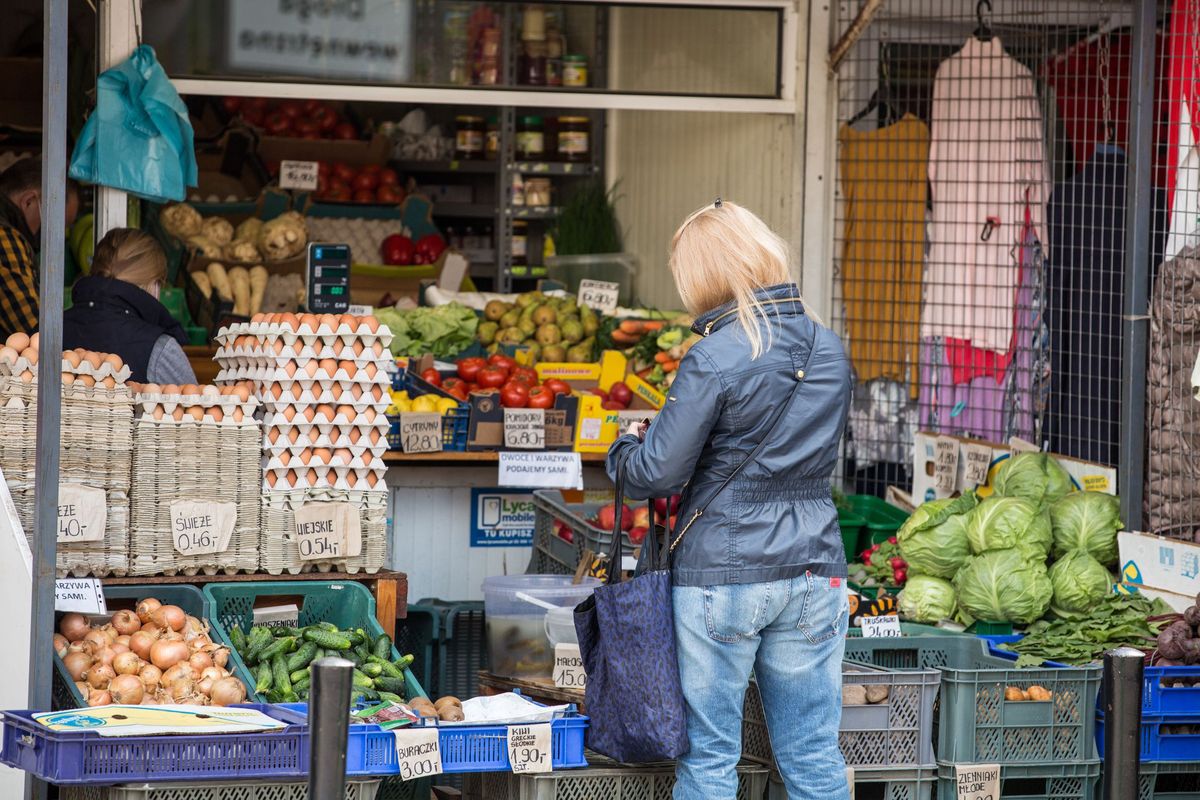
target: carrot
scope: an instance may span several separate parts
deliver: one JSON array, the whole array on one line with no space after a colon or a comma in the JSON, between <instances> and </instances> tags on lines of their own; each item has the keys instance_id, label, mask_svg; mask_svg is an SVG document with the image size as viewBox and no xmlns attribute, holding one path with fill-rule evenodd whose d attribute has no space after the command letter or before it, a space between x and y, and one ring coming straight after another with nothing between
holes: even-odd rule
<instances>
[{"instance_id":1,"label":"carrot","mask_svg":"<svg viewBox=\"0 0 1200 800\"><path fill-rule=\"evenodd\" d=\"M665 327L666 323L664 320L647 320L642 323L642 330L647 333L660 331Z\"/></svg>"},{"instance_id":2,"label":"carrot","mask_svg":"<svg viewBox=\"0 0 1200 800\"><path fill-rule=\"evenodd\" d=\"M625 345L630 345L637 344L642 338L641 334L631 333L620 329L612 330L611 337L614 343Z\"/></svg>"},{"instance_id":3,"label":"carrot","mask_svg":"<svg viewBox=\"0 0 1200 800\"><path fill-rule=\"evenodd\" d=\"M654 360L658 363L662 364L672 360L670 354L666 351L660 351L655 354Z\"/></svg>"},{"instance_id":4,"label":"carrot","mask_svg":"<svg viewBox=\"0 0 1200 800\"><path fill-rule=\"evenodd\" d=\"M624 333L629 334L641 334L645 332L644 322L636 319L624 319L619 324L619 330Z\"/></svg>"},{"instance_id":5,"label":"carrot","mask_svg":"<svg viewBox=\"0 0 1200 800\"><path fill-rule=\"evenodd\" d=\"M662 368L665 373L669 373L675 371L679 365L679 361L673 360L669 360L661 363Z\"/></svg>"}]
</instances>

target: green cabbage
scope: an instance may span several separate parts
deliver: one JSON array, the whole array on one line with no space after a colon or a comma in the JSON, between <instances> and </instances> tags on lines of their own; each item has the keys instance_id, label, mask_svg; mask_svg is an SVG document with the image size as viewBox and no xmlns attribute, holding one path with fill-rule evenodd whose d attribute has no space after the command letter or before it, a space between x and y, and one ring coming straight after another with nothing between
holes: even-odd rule
<instances>
[{"instance_id":1,"label":"green cabbage","mask_svg":"<svg viewBox=\"0 0 1200 800\"><path fill-rule=\"evenodd\" d=\"M1055 614L1064 617L1089 611L1099 601L1112 591L1114 578L1101 563L1084 551L1076 551L1067 554L1054 563L1048 572L1053 591L1052 608Z\"/></svg>"},{"instance_id":2,"label":"green cabbage","mask_svg":"<svg viewBox=\"0 0 1200 800\"><path fill-rule=\"evenodd\" d=\"M948 579L953 577L969 554L966 533L966 523L978 500L972 491L957 498L928 501L919 507L896 533L901 556L907 562L910 575L925 575Z\"/></svg>"},{"instance_id":3,"label":"green cabbage","mask_svg":"<svg viewBox=\"0 0 1200 800\"><path fill-rule=\"evenodd\" d=\"M1028 452L1015 455L1003 463L995 476L994 487L996 493L1003 496L1023 498L1037 504L1052 503L1073 490L1071 478L1064 468L1051 456L1044 453Z\"/></svg>"},{"instance_id":4,"label":"green cabbage","mask_svg":"<svg viewBox=\"0 0 1200 800\"><path fill-rule=\"evenodd\" d=\"M390 329L393 338L389 348L393 356L417 357L429 353L440 359L450 359L474 344L479 318L473 310L457 303L451 303L440 306L400 310L393 308L380 308L375 311L376 318Z\"/></svg>"},{"instance_id":5,"label":"green cabbage","mask_svg":"<svg viewBox=\"0 0 1200 800\"><path fill-rule=\"evenodd\" d=\"M973 511L967 524L967 539L972 553L977 555L987 551L1011 548L1019 549L1030 561L1045 562L1050 551L1052 540L1050 518L1047 511L1022 498L993 496L982 501Z\"/></svg>"},{"instance_id":6,"label":"green cabbage","mask_svg":"<svg viewBox=\"0 0 1200 800\"><path fill-rule=\"evenodd\" d=\"M1053 551L1055 556L1060 558L1069 553L1077 551L1086 552L1103 565L1109 565L1116 562L1118 554L1117 533L1123 527L1120 517L1120 502L1118 497L1098 492L1076 492L1063 497L1050 507L1053 536Z\"/></svg>"},{"instance_id":7,"label":"green cabbage","mask_svg":"<svg viewBox=\"0 0 1200 800\"><path fill-rule=\"evenodd\" d=\"M940 578L919 575L909 577L898 597L900 615L906 619L918 622L936 622L954 617L957 605L955 590L951 583Z\"/></svg>"},{"instance_id":8,"label":"green cabbage","mask_svg":"<svg viewBox=\"0 0 1200 800\"><path fill-rule=\"evenodd\" d=\"M1026 624L1036 621L1046 613L1051 601L1053 590L1044 564L1029 561L1024 554L1016 549L992 550L970 558L956 576L953 583L958 595L959 608L974 619L988 622Z\"/></svg>"}]
</instances>

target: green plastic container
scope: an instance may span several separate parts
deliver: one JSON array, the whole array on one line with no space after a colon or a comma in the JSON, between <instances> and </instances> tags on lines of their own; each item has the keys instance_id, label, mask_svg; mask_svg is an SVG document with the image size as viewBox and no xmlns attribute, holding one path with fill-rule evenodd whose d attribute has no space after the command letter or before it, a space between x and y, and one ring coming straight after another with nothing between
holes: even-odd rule
<instances>
[{"instance_id":1,"label":"green plastic container","mask_svg":"<svg viewBox=\"0 0 1200 800\"><path fill-rule=\"evenodd\" d=\"M853 511L838 508L838 520L841 531L847 563L854 563L858 558L860 553L864 548L859 547L859 541L867 522L863 517Z\"/></svg>"},{"instance_id":2,"label":"green plastic container","mask_svg":"<svg viewBox=\"0 0 1200 800\"><path fill-rule=\"evenodd\" d=\"M211 583L204 586L203 593L210 603L213 634L226 644L230 643L228 632L235 624L247 633L252 626L254 609L262 599L273 598L294 602L299 606L298 625L302 627L319 622L330 622L343 629L361 627L373 638L384 632L375 618L376 611L374 598L364 586L355 582L285 581L277 582ZM264 696L252 692L255 685L252 674L237 652L231 647L230 662L235 665L234 673L248 685L250 702L267 702ZM408 696L428 696L410 670L405 669ZM401 655L393 646L391 659L398 659Z\"/></svg>"},{"instance_id":3,"label":"green plastic container","mask_svg":"<svg viewBox=\"0 0 1200 800\"><path fill-rule=\"evenodd\" d=\"M859 552L877 543L881 543L893 536L909 517L908 513L887 503L883 500L872 495L849 495L846 499L854 513L864 520L864 527L857 546Z\"/></svg>"},{"instance_id":4,"label":"green plastic container","mask_svg":"<svg viewBox=\"0 0 1200 800\"><path fill-rule=\"evenodd\" d=\"M1001 765L1001 797L1005 800L1092 800L1100 797L1099 781L1101 766L1099 760L1090 760L1046 765ZM938 763L938 785L934 800L957 800L954 765Z\"/></svg>"}]
</instances>

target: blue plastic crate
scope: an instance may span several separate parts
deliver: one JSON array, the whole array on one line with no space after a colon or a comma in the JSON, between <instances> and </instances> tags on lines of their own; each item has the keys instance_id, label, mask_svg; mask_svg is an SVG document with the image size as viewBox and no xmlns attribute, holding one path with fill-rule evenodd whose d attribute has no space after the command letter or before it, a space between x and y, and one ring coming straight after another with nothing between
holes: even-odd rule
<instances>
[{"instance_id":1,"label":"blue plastic crate","mask_svg":"<svg viewBox=\"0 0 1200 800\"><path fill-rule=\"evenodd\" d=\"M219 734L105 737L91 731L63 732L49 730L33 719L34 711L2 711L3 741L0 762L37 776L48 782L67 785L107 785L143 781L165 782L174 781L249 779L293 779L306 777L308 766L308 729L303 715L291 709L260 704L248 704L243 707L256 709L289 725L281 730L240 734Z\"/></svg>"},{"instance_id":2,"label":"blue plastic crate","mask_svg":"<svg viewBox=\"0 0 1200 800\"><path fill-rule=\"evenodd\" d=\"M1020 657L1017 653L996 647L1001 644L1011 644L1021 640L1025 634L997 635L978 634L977 637L988 642L988 654L1014 662ZM1067 668L1071 665L1053 661L1044 661L1041 666L1053 668Z\"/></svg>"},{"instance_id":3,"label":"blue plastic crate","mask_svg":"<svg viewBox=\"0 0 1200 800\"><path fill-rule=\"evenodd\" d=\"M1200 717L1200 665L1174 667L1148 667L1144 669L1143 705L1142 714L1188 714ZM1197 679L1191 687L1174 687L1164 684L1181 678L1188 679Z\"/></svg>"},{"instance_id":4,"label":"blue plastic crate","mask_svg":"<svg viewBox=\"0 0 1200 800\"><path fill-rule=\"evenodd\" d=\"M1200 716L1148 715L1143 713L1141 723L1141 742L1140 757L1141 761L1195 761L1200 753L1200 734L1193 733L1187 734L1168 733L1163 730L1165 726L1179 725L1200 726ZM1104 713L1098 710L1095 729L1097 748L1101 759L1104 755Z\"/></svg>"}]
</instances>

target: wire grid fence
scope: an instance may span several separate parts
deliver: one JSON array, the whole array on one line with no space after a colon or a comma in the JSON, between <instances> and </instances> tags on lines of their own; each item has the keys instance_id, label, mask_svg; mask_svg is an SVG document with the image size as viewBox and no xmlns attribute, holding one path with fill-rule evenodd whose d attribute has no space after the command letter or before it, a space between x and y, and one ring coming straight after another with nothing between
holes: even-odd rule
<instances>
[{"instance_id":1,"label":"wire grid fence","mask_svg":"<svg viewBox=\"0 0 1200 800\"><path fill-rule=\"evenodd\" d=\"M1133 8L1130 2L1055 0L888 0L839 68L834 324L845 339L857 378L845 453L845 484L851 492L882 495L888 485L910 486L915 431L1007 442L1015 436L1055 453L1114 467L1119 463L1122 314L1128 178L1134 158L1154 160L1151 252L1146 254L1146 276L1154 276L1162 259L1168 171L1162 152L1136 154L1128 151ZM1165 83L1161 74L1155 79L1156 142L1165 136ZM845 30L860 10L858 1L839 3L837 30ZM1195 472L1193 459L1186 469L1172 469L1168 488L1182 490ZM1168 8L1163 8L1158 50L1166 52ZM1198 410L1185 405L1168 418L1193 421ZM1186 52L1189 63L1196 58L1196 28Z\"/></svg>"}]
</instances>

